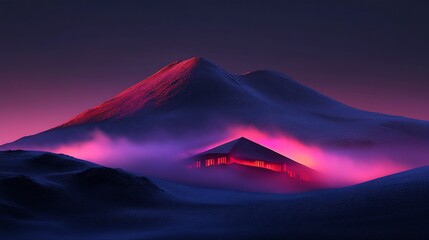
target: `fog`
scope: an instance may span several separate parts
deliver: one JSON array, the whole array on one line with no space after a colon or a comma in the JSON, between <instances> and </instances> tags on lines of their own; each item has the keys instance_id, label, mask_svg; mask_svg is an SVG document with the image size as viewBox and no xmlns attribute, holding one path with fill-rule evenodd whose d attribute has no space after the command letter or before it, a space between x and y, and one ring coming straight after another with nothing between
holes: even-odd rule
<instances>
[{"instance_id":1,"label":"fog","mask_svg":"<svg viewBox=\"0 0 429 240\"><path fill-rule=\"evenodd\" d=\"M292 184L280 176L255 173L251 168L248 172L242 167L235 172L223 167L213 167L209 170L186 169L187 161L186 159L203 151L240 137L245 137L311 168L319 172L324 177L319 179L321 185L329 187L339 187L359 183L426 164L427 151L411 153L406 149L389 149L384 146L361 149L337 149L312 145L297 140L280 131L261 131L252 126L237 125L229 128L225 131L215 131L211 134L196 137L191 135L186 137L170 135L164 133L149 140L138 142L130 140L124 137L112 137L100 130L93 131L89 139L42 150L69 155L105 166L122 169L142 175L188 183L208 186L246 190L263 191L264 187L271 192L284 192L287 186ZM412 161L403 161L403 155L407 155ZM274 187L278 182L280 187ZM294 188L289 186L289 190Z\"/></svg>"}]
</instances>

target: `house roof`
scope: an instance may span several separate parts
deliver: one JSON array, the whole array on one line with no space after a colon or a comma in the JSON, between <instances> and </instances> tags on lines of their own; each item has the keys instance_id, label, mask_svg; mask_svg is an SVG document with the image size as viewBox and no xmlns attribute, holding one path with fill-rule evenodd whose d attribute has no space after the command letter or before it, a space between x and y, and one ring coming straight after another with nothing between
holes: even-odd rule
<instances>
[{"instance_id":1,"label":"house roof","mask_svg":"<svg viewBox=\"0 0 429 240\"><path fill-rule=\"evenodd\" d=\"M248 139L243 137L239 138L198 154L200 156L210 154L228 154L228 155L239 159L248 160L260 160L268 162L285 163L291 165L303 165L296 162L291 159Z\"/></svg>"}]
</instances>

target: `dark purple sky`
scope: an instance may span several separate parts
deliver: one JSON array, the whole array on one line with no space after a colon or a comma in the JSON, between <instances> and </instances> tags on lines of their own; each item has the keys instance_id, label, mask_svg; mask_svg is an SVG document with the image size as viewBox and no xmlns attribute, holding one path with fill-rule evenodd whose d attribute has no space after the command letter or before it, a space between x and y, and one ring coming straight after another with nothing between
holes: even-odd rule
<instances>
[{"instance_id":1,"label":"dark purple sky","mask_svg":"<svg viewBox=\"0 0 429 240\"><path fill-rule=\"evenodd\" d=\"M174 1L38 1L0 0L0 144L56 126L84 110L100 103L133 84L145 78L163 66L175 60L198 56L205 57L234 74L260 69L273 69L281 71L301 82L321 92L345 103L362 109L429 120L429 13L429 6L423 1L286 1Z\"/></svg>"}]
</instances>

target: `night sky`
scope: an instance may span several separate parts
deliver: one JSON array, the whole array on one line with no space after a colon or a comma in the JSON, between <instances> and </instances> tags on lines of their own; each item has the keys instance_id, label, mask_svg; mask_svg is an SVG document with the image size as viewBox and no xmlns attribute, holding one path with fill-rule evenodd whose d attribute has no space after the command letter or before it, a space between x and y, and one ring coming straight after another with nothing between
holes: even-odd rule
<instances>
[{"instance_id":1,"label":"night sky","mask_svg":"<svg viewBox=\"0 0 429 240\"><path fill-rule=\"evenodd\" d=\"M53 127L68 120L77 114L106 100L133 84L145 78L172 61L198 56L208 59L232 73L242 73L253 70L264 69L278 70L319 91L351 106L367 110L429 120L429 13L429 7L422 1L271 1L174 1L38 1L0 0L0 144Z\"/></svg>"}]
</instances>

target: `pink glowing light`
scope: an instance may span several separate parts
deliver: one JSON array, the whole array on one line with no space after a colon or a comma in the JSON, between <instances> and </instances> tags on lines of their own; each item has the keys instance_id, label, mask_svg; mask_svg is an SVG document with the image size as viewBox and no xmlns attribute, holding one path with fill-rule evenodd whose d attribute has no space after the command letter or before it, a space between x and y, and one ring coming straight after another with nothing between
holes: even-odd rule
<instances>
[{"instance_id":1,"label":"pink glowing light","mask_svg":"<svg viewBox=\"0 0 429 240\"><path fill-rule=\"evenodd\" d=\"M395 163L386 157L378 154L368 154L365 159L361 159L362 155L355 155L352 153L345 154L331 149L323 149L315 145L309 145L287 135L281 131L272 132L268 133L251 126L236 126L230 128L226 138L210 145L203 149L198 150L207 150L240 137L245 137L275 151L300 163L316 170L325 175L329 181L343 185L362 182L384 176L401 171L406 170L407 167Z\"/></svg>"},{"instance_id":2,"label":"pink glowing light","mask_svg":"<svg viewBox=\"0 0 429 240\"><path fill-rule=\"evenodd\" d=\"M112 138L100 131L94 132L91 139L66 145L53 149L43 149L51 152L62 153L110 167L119 167L128 170L135 170L135 166L141 166L145 164L145 169L150 167L157 168L165 168L165 166L180 165L180 160L200 152L217 146L240 137L245 137L313 169L326 176L329 182L338 185L345 185L362 182L408 169L407 167L394 162L386 156L377 153L357 154L353 152L340 152L334 149L322 148L318 146L306 144L280 131L270 132L265 132L250 126L234 126L227 130L224 138L203 148L190 149L186 141L195 141L195 139L183 139L179 140L173 137L167 141L157 141L133 142L125 138ZM214 161L208 165L213 165L218 162ZM267 167L275 169L274 165Z\"/></svg>"}]
</instances>

